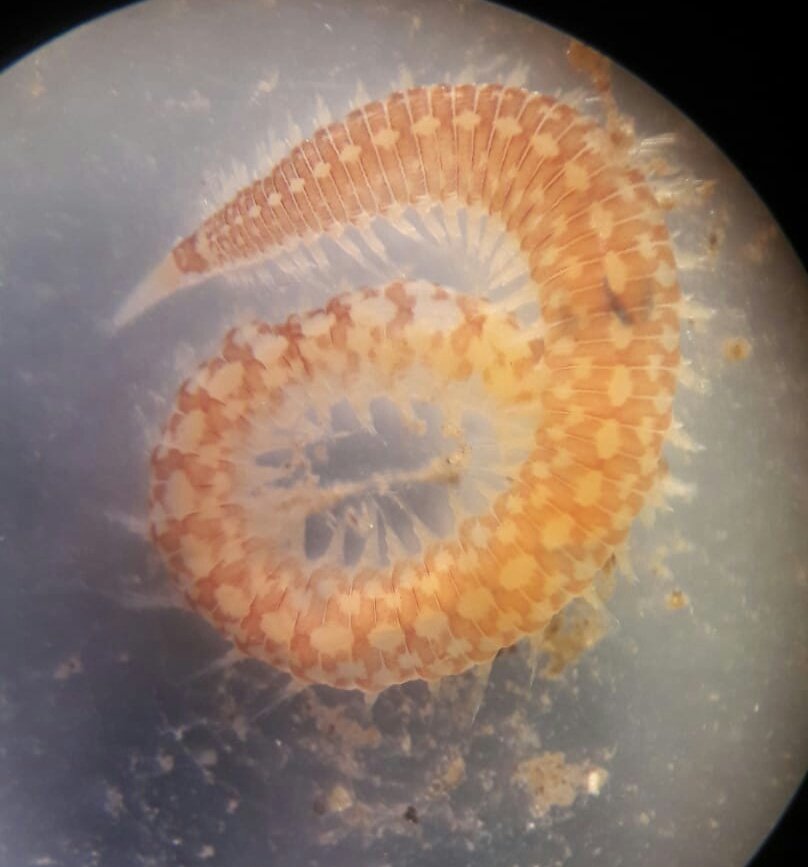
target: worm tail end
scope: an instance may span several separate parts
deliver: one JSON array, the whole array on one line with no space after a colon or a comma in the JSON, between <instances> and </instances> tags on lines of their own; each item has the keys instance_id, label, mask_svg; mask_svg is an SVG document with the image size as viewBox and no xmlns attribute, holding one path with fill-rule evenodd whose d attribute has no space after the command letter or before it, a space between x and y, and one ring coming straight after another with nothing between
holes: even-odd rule
<instances>
[{"instance_id":1,"label":"worm tail end","mask_svg":"<svg viewBox=\"0 0 808 867\"><path fill-rule=\"evenodd\" d=\"M172 251L131 291L117 311L111 321L112 330L117 331L129 324L149 309L180 288L186 283L186 277L177 266L174 255Z\"/></svg>"}]
</instances>

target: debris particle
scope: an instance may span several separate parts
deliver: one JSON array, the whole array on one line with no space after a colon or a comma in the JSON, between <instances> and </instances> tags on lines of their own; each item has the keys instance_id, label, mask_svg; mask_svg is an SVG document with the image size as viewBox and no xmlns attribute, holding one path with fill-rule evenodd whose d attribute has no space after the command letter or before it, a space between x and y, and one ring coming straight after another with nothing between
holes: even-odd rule
<instances>
[{"instance_id":1,"label":"debris particle","mask_svg":"<svg viewBox=\"0 0 808 867\"><path fill-rule=\"evenodd\" d=\"M206 749L199 752L196 758L199 764L205 767L211 767L217 764L218 760L218 756L216 751L212 749Z\"/></svg>"},{"instance_id":2,"label":"debris particle","mask_svg":"<svg viewBox=\"0 0 808 867\"><path fill-rule=\"evenodd\" d=\"M689 598L683 591L676 589L667 594L666 599L666 605L669 610L676 611L683 609L689 605Z\"/></svg>"},{"instance_id":3,"label":"debris particle","mask_svg":"<svg viewBox=\"0 0 808 867\"><path fill-rule=\"evenodd\" d=\"M728 361L735 362L747 359L750 356L752 347L749 341L742 337L733 337L725 340L722 349L724 358Z\"/></svg>"},{"instance_id":4,"label":"debris particle","mask_svg":"<svg viewBox=\"0 0 808 867\"><path fill-rule=\"evenodd\" d=\"M83 672L83 665L79 654L74 654L59 664L54 671L53 678L56 680L63 681Z\"/></svg>"},{"instance_id":5,"label":"debris particle","mask_svg":"<svg viewBox=\"0 0 808 867\"><path fill-rule=\"evenodd\" d=\"M420 820L416 809L413 805L409 805L404 813L404 819L414 824L418 824Z\"/></svg>"},{"instance_id":6,"label":"debris particle","mask_svg":"<svg viewBox=\"0 0 808 867\"><path fill-rule=\"evenodd\" d=\"M527 791L531 799L531 809L534 815L540 818L546 815L555 807L570 807L580 795L599 795L608 777L608 772L603 768L595 766L588 762L578 763L567 763L563 752L545 752L519 763L511 780Z\"/></svg>"},{"instance_id":7,"label":"debris particle","mask_svg":"<svg viewBox=\"0 0 808 867\"><path fill-rule=\"evenodd\" d=\"M119 818L124 808L124 798L120 788L113 786L108 786L106 790L105 811L115 819Z\"/></svg>"},{"instance_id":8,"label":"debris particle","mask_svg":"<svg viewBox=\"0 0 808 867\"><path fill-rule=\"evenodd\" d=\"M326 807L329 812L336 813L341 813L353 806L353 796L344 786L337 784L331 790L326 799Z\"/></svg>"}]
</instances>

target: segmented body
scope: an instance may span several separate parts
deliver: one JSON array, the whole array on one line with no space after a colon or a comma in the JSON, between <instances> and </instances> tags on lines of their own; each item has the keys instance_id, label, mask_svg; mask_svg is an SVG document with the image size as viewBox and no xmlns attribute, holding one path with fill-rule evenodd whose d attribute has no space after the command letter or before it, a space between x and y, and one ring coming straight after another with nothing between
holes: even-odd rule
<instances>
[{"instance_id":1,"label":"segmented body","mask_svg":"<svg viewBox=\"0 0 808 867\"><path fill-rule=\"evenodd\" d=\"M560 102L516 88L466 85L416 88L368 105L302 143L267 176L242 191L176 247L136 296L123 319L178 287L344 227L436 203L479 210L500 223L521 249L541 311L542 330L525 333L514 319L486 301L425 284L402 283L335 297L323 309L296 316L281 325L254 323L229 333L221 352L184 384L151 463L151 535L193 605L245 650L307 681L372 691L414 678L434 679L466 669L545 625L573 596L580 594L626 536L657 474L663 440L670 423L679 354L678 287L667 231L651 190L596 124ZM534 429L523 459L485 510L460 520L453 534L382 567L306 561L273 522L301 521L306 510L327 506L328 493L318 489L257 494L240 457L255 453L257 432L293 413L300 394L314 394L323 380L347 393L370 378L382 389L417 366L434 376L437 392L459 381L480 381L483 396L499 413L530 415Z\"/></svg>"}]
</instances>

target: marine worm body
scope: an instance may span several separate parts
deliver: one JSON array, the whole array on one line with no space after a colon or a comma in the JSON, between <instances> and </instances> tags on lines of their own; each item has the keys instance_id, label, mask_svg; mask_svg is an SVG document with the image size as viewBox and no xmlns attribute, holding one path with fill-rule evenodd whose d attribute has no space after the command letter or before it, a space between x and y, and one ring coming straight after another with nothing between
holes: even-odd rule
<instances>
[{"instance_id":1,"label":"marine worm body","mask_svg":"<svg viewBox=\"0 0 808 867\"><path fill-rule=\"evenodd\" d=\"M176 247L123 307L121 323L175 289L379 217L395 220L406 208L470 209L499 224L520 250L541 315L540 327L524 327L499 304L423 282L405 282L334 296L323 308L291 317L281 324L251 323L228 333L220 352L183 384L151 462L150 535L193 606L248 653L289 672L299 680L373 692L410 679L437 679L491 659L499 650L540 629L572 598L585 590L627 533L658 473L662 443L669 426L679 358L678 293L675 264L663 218L646 181L597 124L561 102L517 88L444 85L412 89L362 107L301 143L264 178L244 189ZM430 435L445 450L435 459L368 474L357 482L324 475L324 467L339 438L359 437L373 411L371 394L387 395L401 405L416 392L444 408L444 427L429 435L427 416L402 408L414 442ZM456 520L418 535L402 516L420 486L444 491ZM470 400L491 420L496 458L477 461L460 422ZM353 400L352 421L337 420L333 405L343 394ZM325 445L310 431L331 420L336 431ZM482 503L464 487L467 477L489 494ZM367 550L347 555L353 538L365 539ZM364 508L370 491L380 505L375 513ZM320 526L320 553L309 550ZM485 487L486 472L495 472L498 481ZM375 525L387 515L387 536Z\"/></svg>"}]
</instances>

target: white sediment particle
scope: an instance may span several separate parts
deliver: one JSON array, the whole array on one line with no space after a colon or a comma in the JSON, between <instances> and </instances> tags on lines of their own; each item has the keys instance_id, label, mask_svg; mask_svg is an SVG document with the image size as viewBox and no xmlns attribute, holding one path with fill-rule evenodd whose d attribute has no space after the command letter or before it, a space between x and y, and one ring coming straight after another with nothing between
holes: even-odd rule
<instances>
[{"instance_id":1,"label":"white sediment particle","mask_svg":"<svg viewBox=\"0 0 808 867\"><path fill-rule=\"evenodd\" d=\"M255 102L265 96L270 95L276 88L280 79L279 70L275 69L269 73L266 77L259 80L256 85L252 97L252 101Z\"/></svg>"}]
</instances>

